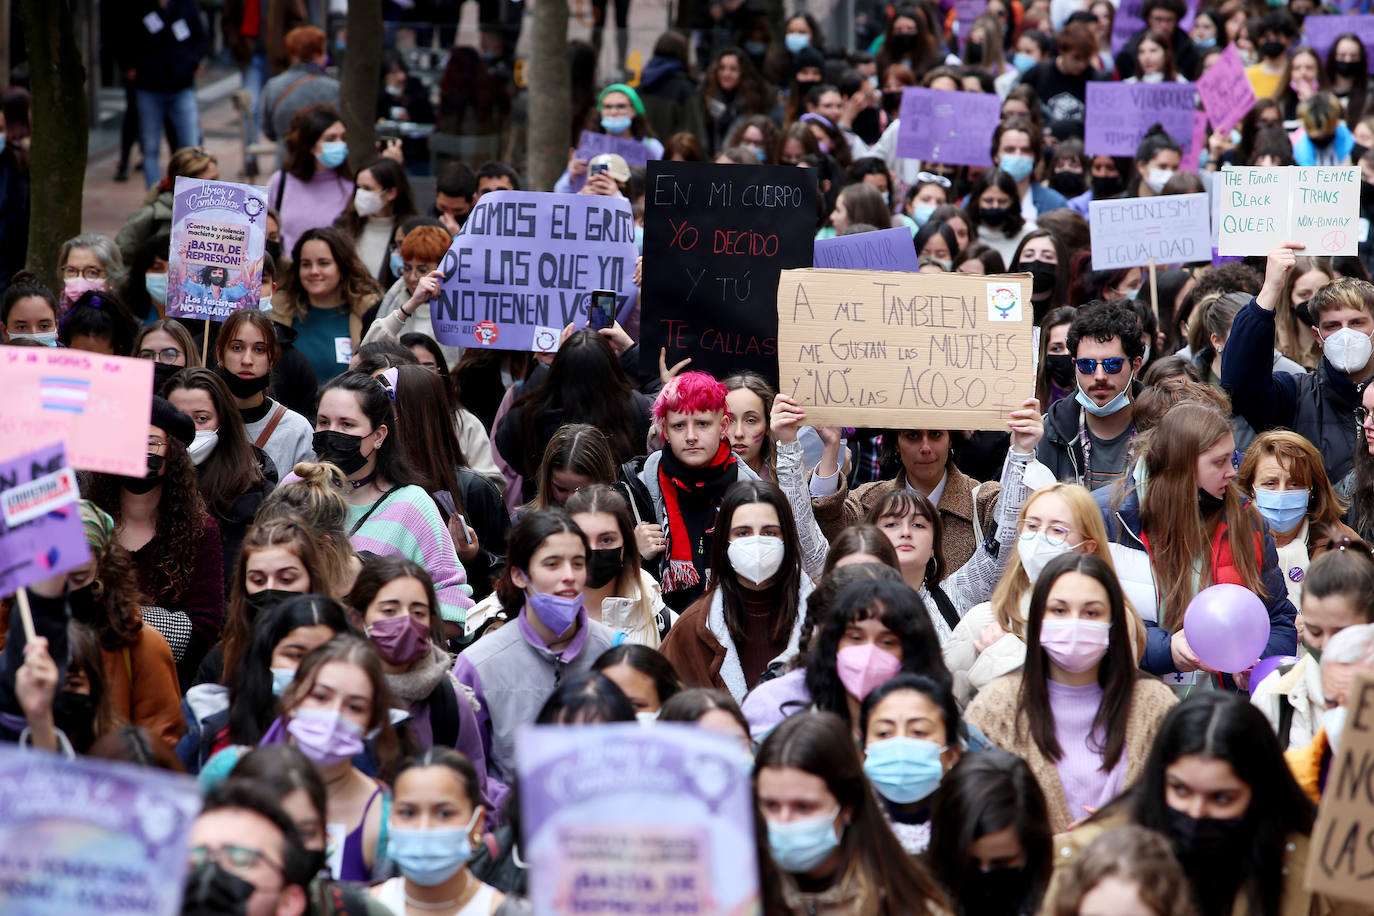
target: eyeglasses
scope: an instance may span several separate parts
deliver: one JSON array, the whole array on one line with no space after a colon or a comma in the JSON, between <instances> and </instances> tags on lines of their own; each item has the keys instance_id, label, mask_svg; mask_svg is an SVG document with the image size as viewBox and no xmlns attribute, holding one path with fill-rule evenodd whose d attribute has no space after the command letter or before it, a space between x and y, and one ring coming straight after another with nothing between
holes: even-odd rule
<instances>
[{"instance_id":1,"label":"eyeglasses","mask_svg":"<svg viewBox=\"0 0 1374 916\"><path fill-rule=\"evenodd\" d=\"M418 276L422 277L432 272L436 269L436 265L430 264L404 264L402 274L408 276Z\"/></svg>"},{"instance_id":2,"label":"eyeglasses","mask_svg":"<svg viewBox=\"0 0 1374 916\"><path fill-rule=\"evenodd\" d=\"M189 865L194 868L212 862L228 866L236 871L243 871L252 868L261 860L277 871L281 871L283 867L280 863L274 861L262 851L248 847L232 844L216 848L204 846L194 846L188 852Z\"/></svg>"},{"instance_id":3,"label":"eyeglasses","mask_svg":"<svg viewBox=\"0 0 1374 916\"><path fill-rule=\"evenodd\" d=\"M1121 372L1126 362L1125 358L1116 357L1100 359L1081 358L1074 361L1078 373L1086 375L1094 374L1099 364L1108 375L1115 375Z\"/></svg>"},{"instance_id":4,"label":"eyeglasses","mask_svg":"<svg viewBox=\"0 0 1374 916\"><path fill-rule=\"evenodd\" d=\"M920 171L917 176L917 184L926 183L933 183L943 188L948 189L952 187L952 183L948 177L927 171Z\"/></svg>"},{"instance_id":5,"label":"eyeglasses","mask_svg":"<svg viewBox=\"0 0 1374 916\"><path fill-rule=\"evenodd\" d=\"M159 452L167 446L167 440L155 437L149 437L147 441L149 452Z\"/></svg>"},{"instance_id":6,"label":"eyeglasses","mask_svg":"<svg viewBox=\"0 0 1374 916\"><path fill-rule=\"evenodd\" d=\"M138 352L138 357L142 359L153 360L161 363L165 363L169 364L174 363L183 356L182 352L177 348L169 347L158 350L145 349Z\"/></svg>"},{"instance_id":7,"label":"eyeglasses","mask_svg":"<svg viewBox=\"0 0 1374 916\"><path fill-rule=\"evenodd\" d=\"M98 280L106 278L107 274L104 268L91 266L83 269L68 266L64 266L61 271L63 279L75 279L79 277L89 280Z\"/></svg>"},{"instance_id":8,"label":"eyeglasses","mask_svg":"<svg viewBox=\"0 0 1374 916\"><path fill-rule=\"evenodd\" d=\"M1072 529L1062 524L1054 523L1043 525L1038 521L1027 519L1021 521L1018 527L1019 538L1026 540L1038 533L1042 533L1053 542L1057 544L1065 544L1075 533Z\"/></svg>"}]
</instances>

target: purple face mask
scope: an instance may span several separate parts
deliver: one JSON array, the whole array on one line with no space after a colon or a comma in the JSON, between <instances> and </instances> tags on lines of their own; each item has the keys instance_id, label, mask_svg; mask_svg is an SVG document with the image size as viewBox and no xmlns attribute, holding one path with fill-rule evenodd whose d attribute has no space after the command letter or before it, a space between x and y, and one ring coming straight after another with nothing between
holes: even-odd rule
<instances>
[{"instance_id":1,"label":"purple face mask","mask_svg":"<svg viewBox=\"0 0 1374 916\"><path fill-rule=\"evenodd\" d=\"M395 616L378 620L366 626L366 631L382 660L394 665L407 665L427 651L429 631L428 626L409 614L399 614Z\"/></svg>"},{"instance_id":2,"label":"purple face mask","mask_svg":"<svg viewBox=\"0 0 1374 916\"><path fill-rule=\"evenodd\" d=\"M576 620L583 608L584 595L580 593L571 598L557 595L540 593L531 588L527 595L527 601L529 606L543 623L554 633L560 636L566 633Z\"/></svg>"},{"instance_id":3,"label":"purple face mask","mask_svg":"<svg viewBox=\"0 0 1374 916\"><path fill-rule=\"evenodd\" d=\"M326 768L345 761L364 751L363 729L353 721L345 718L339 712L307 708L297 708L292 714L286 728L287 733L294 739L295 746L309 759L319 767Z\"/></svg>"}]
</instances>

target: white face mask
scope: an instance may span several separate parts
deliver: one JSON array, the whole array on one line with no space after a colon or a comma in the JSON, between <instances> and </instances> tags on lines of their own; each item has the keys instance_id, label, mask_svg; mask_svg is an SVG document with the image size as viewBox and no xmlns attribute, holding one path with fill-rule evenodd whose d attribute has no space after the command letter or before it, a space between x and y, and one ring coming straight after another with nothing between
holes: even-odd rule
<instances>
[{"instance_id":1,"label":"white face mask","mask_svg":"<svg viewBox=\"0 0 1374 916\"><path fill-rule=\"evenodd\" d=\"M1023 568L1029 580L1034 583L1047 564L1060 555L1071 551L1073 547L1062 541L1050 538L1044 531L1022 535L1017 542L1017 550Z\"/></svg>"},{"instance_id":2,"label":"white face mask","mask_svg":"<svg viewBox=\"0 0 1374 916\"><path fill-rule=\"evenodd\" d=\"M204 462L214 450L218 439L218 434L217 430L197 430L192 444L186 450L194 465L198 466Z\"/></svg>"},{"instance_id":3,"label":"white face mask","mask_svg":"<svg viewBox=\"0 0 1374 916\"><path fill-rule=\"evenodd\" d=\"M783 540L777 537L764 535L749 535L730 542L727 549L728 558L732 567L740 578L754 584L765 582L777 573L785 556L785 546Z\"/></svg>"},{"instance_id":4,"label":"white face mask","mask_svg":"<svg viewBox=\"0 0 1374 916\"><path fill-rule=\"evenodd\" d=\"M1165 186L1175 173L1174 171L1162 169L1150 169L1146 178L1146 183L1153 192L1157 194L1162 193Z\"/></svg>"},{"instance_id":5,"label":"white face mask","mask_svg":"<svg viewBox=\"0 0 1374 916\"><path fill-rule=\"evenodd\" d=\"M1351 328L1344 327L1322 339L1324 355L1336 370L1343 373L1353 373L1364 369L1374 351L1374 343L1369 335Z\"/></svg>"},{"instance_id":6,"label":"white face mask","mask_svg":"<svg viewBox=\"0 0 1374 916\"><path fill-rule=\"evenodd\" d=\"M375 215L381 211L384 204L380 193L361 188L355 190L354 203L355 210L359 216L365 218Z\"/></svg>"},{"instance_id":7,"label":"white face mask","mask_svg":"<svg viewBox=\"0 0 1374 916\"><path fill-rule=\"evenodd\" d=\"M640 711L636 712L636 718L641 725L651 725L659 718L659 711Z\"/></svg>"}]
</instances>

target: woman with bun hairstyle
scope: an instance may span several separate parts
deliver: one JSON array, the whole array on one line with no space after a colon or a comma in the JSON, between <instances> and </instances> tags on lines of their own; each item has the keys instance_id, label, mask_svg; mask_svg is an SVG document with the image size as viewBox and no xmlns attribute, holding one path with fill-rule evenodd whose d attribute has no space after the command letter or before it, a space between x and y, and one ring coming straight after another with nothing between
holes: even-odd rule
<instances>
[{"instance_id":1,"label":"woman with bun hairstyle","mask_svg":"<svg viewBox=\"0 0 1374 916\"><path fill-rule=\"evenodd\" d=\"M315 536L321 569L326 573L329 587L318 590L341 600L347 595L362 565L362 560L352 546L348 532L348 504L342 495L347 486L347 479L335 465L311 461L298 464L295 472L298 479L280 485L267 497L258 513L258 523L297 515Z\"/></svg>"},{"instance_id":2,"label":"woman with bun hairstyle","mask_svg":"<svg viewBox=\"0 0 1374 916\"><path fill-rule=\"evenodd\" d=\"M222 324L215 342L215 352L219 367L217 372L228 388L241 415L247 437L252 445L263 450L272 461L279 479L285 479L298 462L312 460L311 424L305 417L267 396L266 392L273 382L273 371L282 359L283 350L275 324L264 312L252 309L234 311Z\"/></svg>"}]
</instances>

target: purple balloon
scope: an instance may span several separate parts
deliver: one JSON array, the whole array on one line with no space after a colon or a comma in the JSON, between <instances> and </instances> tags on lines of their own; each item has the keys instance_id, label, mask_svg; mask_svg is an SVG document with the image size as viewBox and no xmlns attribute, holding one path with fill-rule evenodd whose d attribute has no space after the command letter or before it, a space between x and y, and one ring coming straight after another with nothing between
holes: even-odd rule
<instances>
[{"instance_id":1,"label":"purple balloon","mask_svg":"<svg viewBox=\"0 0 1374 916\"><path fill-rule=\"evenodd\" d=\"M1251 692L1269 675L1282 666L1295 664L1300 660L1297 656L1289 655L1273 655L1262 659L1256 664L1250 675L1250 688Z\"/></svg>"},{"instance_id":2,"label":"purple balloon","mask_svg":"<svg viewBox=\"0 0 1374 916\"><path fill-rule=\"evenodd\" d=\"M1269 639L1270 625L1267 611L1261 599L1249 589L1233 584L1218 584L1202 590L1190 602L1185 613L1184 630L1187 641L1195 655L1207 666L1221 672L1233 673L1249 669L1259 658Z\"/></svg>"}]
</instances>

